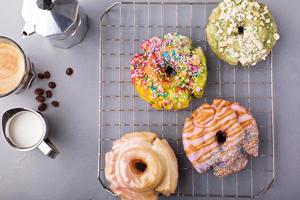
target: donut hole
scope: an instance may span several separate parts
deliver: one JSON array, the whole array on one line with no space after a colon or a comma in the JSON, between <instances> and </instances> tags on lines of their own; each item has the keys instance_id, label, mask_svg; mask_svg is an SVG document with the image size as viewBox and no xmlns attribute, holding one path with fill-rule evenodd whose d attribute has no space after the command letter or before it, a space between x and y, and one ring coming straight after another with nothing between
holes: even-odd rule
<instances>
[{"instance_id":1,"label":"donut hole","mask_svg":"<svg viewBox=\"0 0 300 200\"><path fill-rule=\"evenodd\" d=\"M140 160L133 160L131 163L131 167L135 173L140 174L140 173L144 173L146 171L147 167L147 165L144 161Z\"/></svg>"},{"instance_id":2,"label":"donut hole","mask_svg":"<svg viewBox=\"0 0 300 200\"><path fill-rule=\"evenodd\" d=\"M238 26L238 32L241 36L244 32L244 27L242 26Z\"/></svg>"},{"instance_id":3,"label":"donut hole","mask_svg":"<svg viewBox=\"0 0 300 200\"><path fill-rule=\"evenodd\" d=\"M226 133L222 131L218 131L216 134L217 142L220 144L222 144L226 142L226 137L227 139Z\"/></svg>"},{"instance_id":4,"label":"donut hole","mask_svg":"<svg viewBox=\"0 0 300 200\"><path fill-rule=\"evenodd\" d=\"M168 76L172 76L176 74L176 72L171 66L167 66L167 67L165 71L165 72L167 75Z\"/></svg>"}]
</instances>

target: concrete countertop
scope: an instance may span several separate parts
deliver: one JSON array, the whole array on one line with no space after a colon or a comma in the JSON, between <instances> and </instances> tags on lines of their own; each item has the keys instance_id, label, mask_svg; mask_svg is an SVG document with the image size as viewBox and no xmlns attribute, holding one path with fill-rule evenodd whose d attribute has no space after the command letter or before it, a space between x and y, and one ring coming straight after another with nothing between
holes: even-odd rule
<instances>
[{"instance_id":1,"label":"concrete countertop","mask_svg":"<svg viewBox=\"0 0 300 200\"><path fill-rule=\"evenodd\" d=\"M53 97L61 102L60 107L48 109L45 113L50 122L51 130L50 138L60 151L59 156L54 160L49 159L37 150L26 152L18 152L12 149L5 141L3 133L0 137L0 200L14 200L23 199L37 200L94 199L114 199L101 188L97 178L98 110L98 63L99 17L113 1L105 0L80 0L81 5L90 18L90 29L84 42L68 50L55 48L50 45L47 40L37 35L24 40L20 37L23 24L21 13L22 1L12 0L3 2L0 8L0 35L10 37L20 44L28 56L35 64L37 72L48 70L52 73L52 79L58 84ZM278 200L287 199L298 199L300 194L300 155L300 140L298 123L300 119L299 87L300 83L300 71L299 60L300 54L299 1L295 0L282 1L278 0L266 0L277 21L281 38L274 50L275 129L276 139L276 178L273 185L260 199ZM15 107L23 107L36 108L36 104L33 89L18 95L12 95L0 100L0 112L1 116L7 109ZM66 67L72 67L75 74L71 77L66 77L65 72ZM46 81L36 81L33 88L40 87L46 87ZM174 197L169 199L197 199L195 198L178 198Z\"/></svg>"}]
</instances>

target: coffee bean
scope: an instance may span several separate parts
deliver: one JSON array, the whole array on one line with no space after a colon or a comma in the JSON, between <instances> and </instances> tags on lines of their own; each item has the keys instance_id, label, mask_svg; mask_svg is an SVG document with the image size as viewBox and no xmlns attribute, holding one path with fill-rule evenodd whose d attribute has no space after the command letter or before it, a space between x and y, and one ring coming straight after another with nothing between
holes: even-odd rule
<instances>
[{"instance_id":1,"label":"coffee bean","mask_svg":"<svg viewBox=\"0 0 300 200\"><path fill-rule=\"evenodd\" d=\"M41 112L46 110L47 106L48 105L44 103L40 103L42 104L39 104L38 108L39 112L40 110Z\"/></svg>"},{"instance_id":2,"label":"coffee bean","mask_svg":"<svg viewBox=\"0 0 300 200\"><path fill-rule=\"evenodd\" d=\"M34 93L37 95L43 95L44 94L44 90L42 88L39 88L35 89Z\"/></svg>"},{"instance_id":3,"label":"coffee bean","mask_svg":"<svg viewBox=\"0 0 300 200\"><path fill-rule=\"evenodd\" d=\"M52 91L48 90L45 92L45 94L47 98L51 98L52 96Z\"/></svg>"},{"instance_id":4,"label":"coffee bean","mask_svg":"<svg viewBox=\"0 0 300 200\"><path fill-rule=\"evenodd\" d=\"M73 69L71 68L67 68L66 70L66 74L70 76L73 74Z\"/></svg>"},{"instance_id":5,"label":"coffee bean","mask_svg":"<svg viewBox=\"0 0 300 200\"><path fill-rule=\"evenodd\" d=\"M59 107L59 102L57 101L52 101L51 103L53 107Z\"/></svg>"},{"instance_id":6,"label":"coffee bean","mask_svg":"<svg viewBox=\"0 0 300 200\"><path fill-rule=\"evenodd\" d=\"M38 95L40 96L36 96L36 100L41 103L44 102L46 101L44 100L46 100L44 96Z\"/></svg>"},{"instance_id":7,"label":"coffee bean","mask_svg":"<svg viewBox=\"0 0 300 200\"><path fill-rule=\"evenodd\" d=\"M48 79L52 76L51 75L49 71L45 71L47 72L44 72L44 76L47 80Z\"/></svg>"},{"instance_id":8,"label":"coffee bean","mask_svg":"<svg viewBox=\"0 0 300 200\"><path fill-rule=\"evenodd\" d=\"M48 85L48 87L52 89L56 87L56 84L53 82L49 82Z\"/></svg>"},{"instance_id":9,"label":"coffee bean","mask_svg":"<svg viewBox=\"0 0 300 200\"><path fill-rule=\"evenodd\" d=\"M40 79L44 79L45 77L43 73L38 73L38 78Z\"/></svg>"}]
</instances>

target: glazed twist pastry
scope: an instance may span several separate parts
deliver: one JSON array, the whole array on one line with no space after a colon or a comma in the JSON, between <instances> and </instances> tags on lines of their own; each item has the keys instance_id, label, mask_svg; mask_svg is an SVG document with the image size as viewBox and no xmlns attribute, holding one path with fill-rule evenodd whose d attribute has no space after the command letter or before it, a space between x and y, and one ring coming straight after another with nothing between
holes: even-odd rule
<instances>
[{"instance_id":1,"label":"glazed twist pastry","mask_svg":"<svg viewBox=\"0 0 300 200\"><path fill-rule=\"evenodd\" d=\"M212 166L214 169L214 175L221 177L237 172L245 168L248 161L247 159L247 155L256 156L258 155L259 133L255 119L249 111L238 103L219 99L215 99L211 105L207 104L202 105L192 113L191 117L186 119L183 132L183 143L185 152L195 169L200 173L204 172Z\"/></svg>"},{"instance_id":2,"label":"glazed twist pastry","mask_svg":"<svg viewBox=\"0 0 300 200\"><path fill-rule=\"evenodd\" d=\"M178 175L178 166L176 156L166 140L159 139L155 133L145 132L135 132L131 133L127 133L119 139L114 142L111 152L106 153L105 160L105 176L110 185L111 190L123 200L156 200L159 193L161 193L168 196L176 190Z\"/></svg>"}]
</instances>

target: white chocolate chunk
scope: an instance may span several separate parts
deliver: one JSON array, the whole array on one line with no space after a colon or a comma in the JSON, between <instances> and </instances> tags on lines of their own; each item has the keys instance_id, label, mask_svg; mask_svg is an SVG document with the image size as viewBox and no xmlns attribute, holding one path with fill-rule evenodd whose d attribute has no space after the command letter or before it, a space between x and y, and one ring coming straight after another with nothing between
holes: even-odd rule
<instances>
[{"instance_id":1,"label":"white chocolate chunk","mask_svg":"<svg viewBox=\"0 0 300 200\"><path fill-rule=\"evenodd\" d=\"M275 40L279 40L280 36L278 33L275 33L273 37L274 37Z\"/></svg>"},{"instance_id":2,"label":"white chocolate chunk","mask_svg":"<svg viewBox=\"0 0 300 200\"><path fill-rule=\"evenodd\" d=\"M253 16L249 14L249 15L246 16L246 19L250 20L254 17Z\"/></svg>"},{"instance_id":3,"label":"white chocolate chunk","mask_svg":"<svg viewBox=\"0 0 300 200\"><path fill-rule=\"evenodd\" d=\"M253 4L255 8L259 9L260 8L260 4L258 2L254 2Z\"/></svg>"},{"instance_id":4,"label":"white chocolate chunk","mask_svg":"<svg viewBox=\"0 0 300 200\"><path fill-rule=\"evenodd\" d=\"M227 42L226 41L222 41L219 43L220 47L224 47L227 46Z\"/></svg>"}]
</instances>

